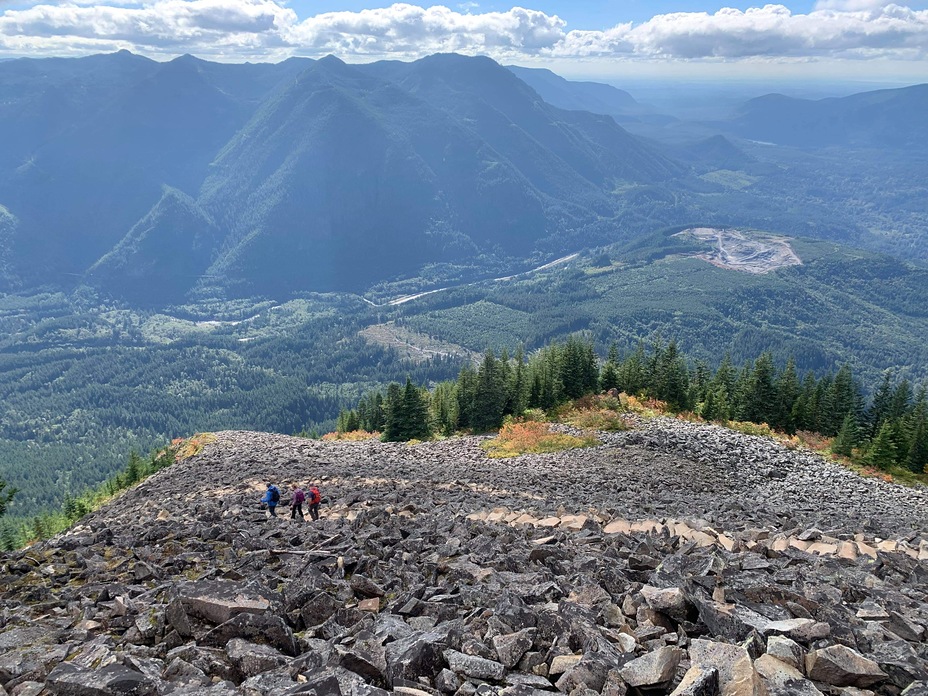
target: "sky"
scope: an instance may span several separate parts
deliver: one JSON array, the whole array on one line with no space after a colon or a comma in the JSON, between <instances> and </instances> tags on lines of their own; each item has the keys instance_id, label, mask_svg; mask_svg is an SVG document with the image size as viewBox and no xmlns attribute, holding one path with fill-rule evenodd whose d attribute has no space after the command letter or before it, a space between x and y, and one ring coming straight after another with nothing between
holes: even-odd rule
<instances>
[{"instance_id":1,"label":"sky","mask_svg":"<svg viewBox=\"0 0 928 696\"><path fill-rule=\"evenodd\" d=\"M291 56L320 57L331 53L350 63L386 59L410 60L437 52L489 55L503 63L550 68L567 77L598 79L659 76L744 79L801 77L911 83L928 81L928 0L888 3L878 0L797 0L783 4L736 2L637 0L526 0L519 5L501 2L396 3L355 0L0 0L0 58L86 55L125 49L163 61L188 52L206 59L233 62L279 61Z\"/></svg>"}]
</instances>

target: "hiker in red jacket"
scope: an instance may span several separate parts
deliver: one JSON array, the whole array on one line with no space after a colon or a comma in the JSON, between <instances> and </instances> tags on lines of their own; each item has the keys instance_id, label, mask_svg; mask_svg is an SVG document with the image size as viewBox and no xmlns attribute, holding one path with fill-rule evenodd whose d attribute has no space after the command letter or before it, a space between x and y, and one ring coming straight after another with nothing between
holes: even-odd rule
<instances>
[{"instance_id":1,"label":"hiker in red jacket","mask_svg":"<svg viewBox=\"0 0 928 696\"><path fill-rule=\"evenodd\" d=\"M304 491L300 488L298 484L293 484L293 489L291 501L291 519L295 519L298 514L301 520L305 520L304 514L302 509L302 505L306 498Z\"/></svg>"},{"instance_id":2,"label":"hiker in red jacket","mask_svg":"<svg viewBox=\"0 0 928 696\"><path fill-rule=\"evenodd\" d=\"M321 501L321 495L317 486L313 485L309 487L307 494L307 498L309 514L314 521L319 520L319 505Z\"/></svg>"}]
</instances>

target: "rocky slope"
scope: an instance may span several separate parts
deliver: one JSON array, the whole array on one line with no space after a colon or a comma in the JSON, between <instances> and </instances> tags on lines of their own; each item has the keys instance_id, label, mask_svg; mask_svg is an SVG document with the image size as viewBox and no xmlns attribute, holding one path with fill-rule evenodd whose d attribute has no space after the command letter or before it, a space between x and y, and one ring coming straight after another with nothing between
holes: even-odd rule
<instances>
[{"instance_id":1,"label":"rocky slope","mask_svg":"<svg viewBox=\"0 0 928 696\"><path fill-rule=\"evenodd\" d=\"M421 444L329 443L251 432L224 432L200 454L150 478L58 538L6 556L0 563L0 694L33 694L430 694L715 695L928 695L928 602L928 494L859 477L806 453L785 450L775 443L710 427L658 419L625 433L603 435L604 444L595 449L498 461L485 458L476 437ZM329 500L318 523L269 518L256 504L267 482L318 482Z\"/></svg>"}]
</instances>

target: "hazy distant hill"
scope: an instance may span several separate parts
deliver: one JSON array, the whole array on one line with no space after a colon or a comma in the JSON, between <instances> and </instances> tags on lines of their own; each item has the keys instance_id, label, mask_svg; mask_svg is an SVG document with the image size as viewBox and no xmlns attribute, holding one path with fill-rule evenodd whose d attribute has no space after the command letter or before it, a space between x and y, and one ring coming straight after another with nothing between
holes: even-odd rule
<instances>
[{"instance_id":1,"label":"hazy distant hill","mask_svg":"<svg viewBox=\"0 0 928 696\"><path fill-rule=\"evenodd\" d=\"M532 88L549 104L567 110L579 110L616 116L625 116L641 111L641 107L630 93L607 84L597 82L568 80L547 69L529 68L514 66L506 66L510 71Z\"/></svg>"},{"instance_id":2,"label":"hazy distant hill","mask_svg":"<svg viewBox=\"0 0 928 696\"><path fill-rule=\"evenodd\" d=\"M832 98L813 101L772 94L750 100L735 115L731 123L733 131L744 137L784 145L807 147L821 147L835 145L927 149L928 143L928 83L904 88L867 92L840 98Z\"/></svg>"}]
</instances>

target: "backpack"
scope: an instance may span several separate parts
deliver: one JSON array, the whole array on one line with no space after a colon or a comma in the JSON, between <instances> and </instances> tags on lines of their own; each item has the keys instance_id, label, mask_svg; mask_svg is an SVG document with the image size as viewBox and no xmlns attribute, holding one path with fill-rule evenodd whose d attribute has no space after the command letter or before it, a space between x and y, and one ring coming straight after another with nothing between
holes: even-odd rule
<instances>
[{"instance_id":1,"label":"backpack","mask_svg":"<svg viewBox=\"0 0 928 696\"><path fill-rule=\"evenodd\" d=\"M275 505L279 502L280 498L280 493L279 489L275 486L271 486L270 491L270 503Z\"/></svg>"},{"instance_id":2,"label":"backpack","mask_svg":"<svg viewBox=\"0 0 928 696\"><path fill-rule=\"evenodd\" d=\"M298 489L294 491L293 498L293 504L298 505L302 504L305 500L305 494L302 489Z\"/></svg>"},{"instance_id":3,"label":"backpack","mask_svg":"<svg viewBox=\"0 0 928 696\"><path fill-rule=\"evenodd\" d=\"M309 504L317 504L321 502L321 496L319 491L317 487L313 487L309 489Z\"/></svg>"}]
</instances>

